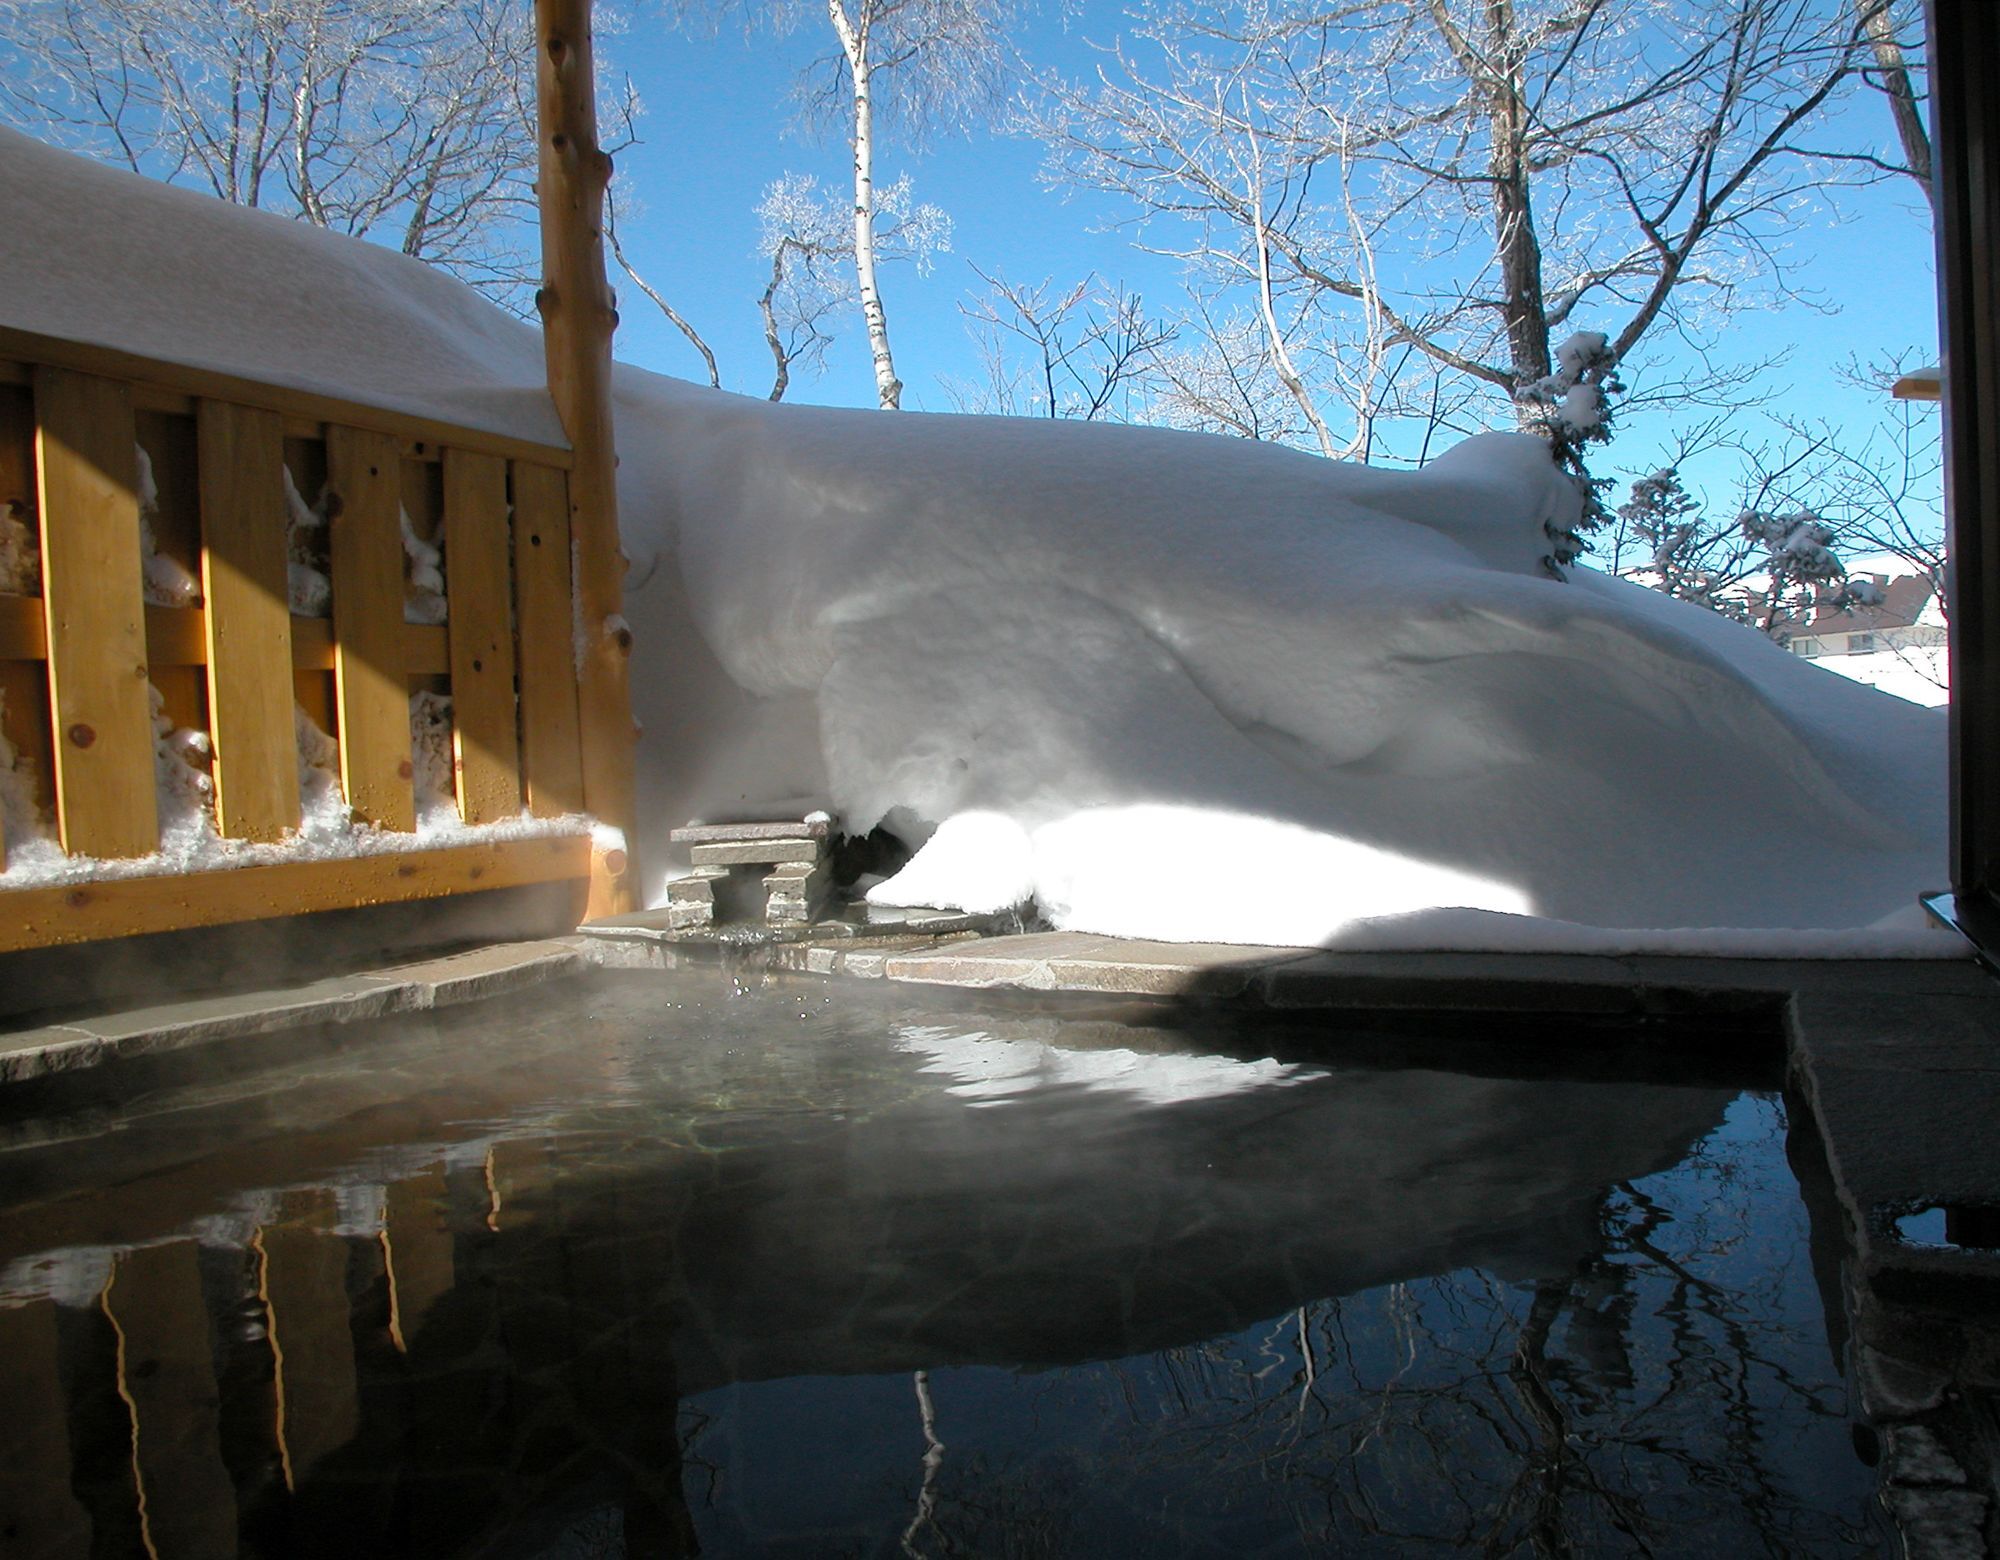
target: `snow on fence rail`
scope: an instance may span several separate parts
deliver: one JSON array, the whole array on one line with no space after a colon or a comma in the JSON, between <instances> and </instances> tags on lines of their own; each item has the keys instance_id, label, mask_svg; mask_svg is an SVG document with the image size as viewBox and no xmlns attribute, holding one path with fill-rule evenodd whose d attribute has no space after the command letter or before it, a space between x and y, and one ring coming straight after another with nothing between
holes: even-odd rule
<instances>
[{"instance_id":1,"label":"snow on fence rail","mask_svg":"<svg viewBox=\"0 0 2000 1560\"><path fill-rule=\"evenodd\" d=\"M583 810L567 450L0 327L0 506L11 505L11 565L1 580L0 609L0 729L65 855L125 864L159 849L154 704L174 727L205 734L215 834L282 848L301 826L299 713L333 737L343 798L357 823L397 834L416 829L421 756L412 753L412 694L449 695L453 712L450 796L464 825L571 816ZM271 860L226 871L121 873L0 890L0 950L590 876L591 839L516 827L434 848L318 852L327 859ZM442 602L409 584L438 558L443 557ZM13 845L0 825L0 867Z\"/></svg>"}]
</instances>

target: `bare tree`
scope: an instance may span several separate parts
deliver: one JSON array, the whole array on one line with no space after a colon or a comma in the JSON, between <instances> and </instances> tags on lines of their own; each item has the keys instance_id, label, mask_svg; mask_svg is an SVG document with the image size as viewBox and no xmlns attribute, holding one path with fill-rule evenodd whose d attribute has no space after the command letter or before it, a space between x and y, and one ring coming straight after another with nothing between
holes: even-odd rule
<instances>
[{"instance_id":1,"label":"bare tree","mask_svg":"<svg viewBox=\"0 0 2000 1560\"><path fill-rule=\"evenodd\" d=\"M1902 170L1920 187L1935 213L1932 149L1923 109L1921 46L1923 35L1922 9L1911 0L1855 0L1875 63L1865 78L1887 98L1904 158Z\"/></svg>"},{"instance_id":2,"label":"bare tree","mask_svg":"<svg viewBox=\"0 0 2000 1560\"><path fill-rule=\"evenodd\" d=\"M1167 426L1283 443L1299 443L1309 436L1294 398L1272 377L1262 321L1241 311L1224 313L1196 296L1175 344L1154 356L1152 411Z\"/></svg>"},{"instance_id":3,"label":"bare tree","mask_svg":"<svg viewBox=\"0 0 2000 1560\"><path fill-rule=\"evenodd\" d=\"M19 0L0 11L0 113L38 134L159 178L203 188L228 201L285 212L322 227L387 243L504 296L533 278L534 52L528 0L471 0L445 8L423 0ZM628 92L607 94L614 123L637 106Z\"/></svg>"},{"instance_id":4,"label":"bare tree","mask_svg":"<svg viewBox=\"0 0 2000 1560\"><path fill-rule=\"evenodd\" d=\"M1789 282L1782 241L1838 184L1892 176L1883 165L1814 149L1809 140L1872 57L1866 12L1832 0L1496 0L1356 0L1330 8L1260 0L1217 11L1176 0L1153 0L1091 84L1050 80L1034 125L1049 139L1059 179L1124 197L1149 243L1187 256L1213 287L1254 289L1272 358L1306 319L1334 358L1373 338L1376 386L1404 347L1433 374L1468 381L1522 426L1547 428L1564 345L1590 359L1559 397L1593 418L1575 432L1598 437L1608 428L1612 382L1648 335L1665 330L1697 340L1733 308ZM1559 562L1581 544L1551 538ZM1421 386L1399 404L1421 406Z\"/></svg>"},{"instance_id":5,"label":"bare tree","mask_svg":"<svg viewBox=\"0 0 2000 1560\"><path fill-rule=\"evenodd\" d=\"M1681 434L1668 453L1668 464L1631 484L1630 496L1618 509L1606 551L1610 570L1750 624L1777 637L1818 608L1869 604L1870 584L1849 580L1846 559L1871 556L1892 558L1923 580L1948 616L1949 586L1941 501L1941 462L1935 413L1903 402L1860 440L1831 425L1772 414L1760 432L1746 433L1733 418L1719 418ZM1741 472L1732 502L1717 513L1682 485L1681 468L1719 450L1735 458Z\"/></svg>"},{"instance_id":6,"label":"bare tree","mask_svg":"<svg viewBox=\"0 0 2000 1560\"><path fill-rule=\"evenodd\" d=\"M711 388L720 388L719 368L714 353L702 336L635 267L625 254L618 232L617 219L618 203L615 196L608 194L605 206L605 236L617 264L641 291L691 344L703 359Z\"/></svg>"},{"instance_id":7,"label":"bare tree","mask_svg":"<svg viewBox=\"0 0 2000 1560\"><path fill-rule=\"evenodd\" d=\"M1186 262L1194 305L1180 323L1185 349L1177 364L1181 400L1192 424L1256 429L1258 437L1298 438L1332 456L1371 449L1375 419L1396 394L1395 369L1408 359L1391 347L1377 312L1358 305L1373 297L1376 217L1355 203L1341 148L1355 127L1354 107L1309 81L1320 65L1255 17L1237 31L1208 12L1177 6L1142 13L1135 48L1115 50L1092 88L1043 78L1043 102L1025 121L1057 149L1063 178L1129 197L1142 246ZM1352 259L1356 282L1350 291L1328 289L1299 271L1297 255L1331 245ZM1285 411L1268 404L1271 385L1292 405ZM1328 201L1315 197L1315 182L1334 187Z\"/></svg>"},{"instance_id":8,"label":"bare tree","mask_svg":"<svg viewBox=\"0 0 2000 1560\"><path fill-rule=\"evenodd\" d=\"M1131 396L1148 381L1158 352L1174 339L1174 326L1149 318L1139 295L1102 284L1094 274L1059 292L1050 279L1033 286L1010 282L972 267L988 290L961 307L978 348L983 385L946 387L959 411L1081 420L1130 420Z\"/></svg>"},{"instance_id":9,"label":"bare tree","mask_svg":"<svg viewBox=\"0 0 2000 1560\"><path fill-rule=\"evenodd\" d=\"M795 363L819 370L836 331L835 318L856 302L859 274L855 261L855 229L836 195L822 191L813 177L788 172L768 186L757 208L760 225L759 251L770 263L769 278L758 300L775 371L771 400L783 399ZM951 248L952 221L939 207L916 202L908 175L876 191L872 229L876 260L885 263L904 260L926 275L938 254Z\"/></svg>"}]
</instances>

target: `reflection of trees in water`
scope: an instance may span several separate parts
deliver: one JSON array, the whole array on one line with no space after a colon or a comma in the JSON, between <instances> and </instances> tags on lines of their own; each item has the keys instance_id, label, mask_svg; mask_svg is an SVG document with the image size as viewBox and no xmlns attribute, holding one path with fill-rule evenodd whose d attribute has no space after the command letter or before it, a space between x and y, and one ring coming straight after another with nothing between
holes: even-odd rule
<instances>
[{"instance_id":1,"label":"reflection of trees in water","mask_svg":"<svg viewBox=\"0 0 2000 1560\"><path fill-rule=\"evenodd\" d=\"M1845 1394L1807 1375L1823 1326L1811 1277L1789 1258L1805 1241L1772 1239L1774 1222L1805 1217L1783 1166L1783 1110L1770 1097L1746 1102L1757 1143L1723 1147L1712 1137L1673 1172L1609 1188L1597 1202L1596 1239L1569 1275L1522 1285L1475 1270L1319 1301L1223 1340L1041 1377L1032 1389L1051 1420L1095 1412L1114 1425L1095 1449L1056 1467L1052 1457L959 1455L951 1374L933 1380L939 1436L954 1446L928 1493L925 1555L1058 1552L1019 1543L1080 1489L1086 1500L1113 1488L1126 1518L1143 1526L1169 1506L1187 1513L1158 1536L1182 1550L1249 1553L1261 1548L1434 1549L1494 1554L1679 1553L1771 1554L1865 1551L1878 1541L1860 1512L1827 1511L1826 1461L1848 1456Z\"/></svg>"}]
</instances>

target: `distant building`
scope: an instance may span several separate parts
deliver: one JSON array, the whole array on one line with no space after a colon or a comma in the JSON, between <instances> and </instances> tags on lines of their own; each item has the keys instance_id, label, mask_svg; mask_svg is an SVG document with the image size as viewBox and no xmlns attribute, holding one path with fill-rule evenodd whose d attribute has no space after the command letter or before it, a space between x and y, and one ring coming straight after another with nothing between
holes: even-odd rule
<instances>
[{"instance_id":1,"label":"distant building","mask_svg":"<svg viewBox=\"0 0 2000 1560\"><path fill-rule=\"evenodd\" d=\"M1783 614L1776 625L1779 637L1798 655L1815 658L1944 646L1947 639L1946 626L1930 581L1918 576L1850 575L1848 585L1853 597L1846 606L1835 607L1831 593L1825 593L1806 614Z\"/></svg>"},{"instance_id":2,"label":"distant building","mask_svg":"<svg viewBox=\"0 0 2000 1560\"><path fill-rule=\"evenodd\" d=\"M1940 601L1927 578L1911 575L1868 574L1856 571L1848 576L1849 590L1860 599L1836 608L1829 593L1806 613L1782 615L1776 626L1778 636L1796 654L1814 660L1829 670L1923 705L1945 704L1950 694L1948 631Z\"/></svg>"}]
</instances>

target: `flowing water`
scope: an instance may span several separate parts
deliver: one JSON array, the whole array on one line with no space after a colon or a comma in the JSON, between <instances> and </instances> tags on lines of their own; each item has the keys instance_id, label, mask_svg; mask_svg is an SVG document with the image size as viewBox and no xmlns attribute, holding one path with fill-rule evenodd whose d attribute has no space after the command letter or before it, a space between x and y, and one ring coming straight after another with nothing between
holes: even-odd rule
<instances>
[{"instance_id":1,"label":"flowing water","mask_svg":"<svg viewBox=\"0 0 2000 1560\"><path fill-rule=\"evenodd\" d=\"M433 1015L233 1050L196 1075L175 1064L0 1099L0 1552L13 1556L1209 1556L1483 1554L1823 1555L1889 1552L1843 1384L1837 1224L1800 1191L1824 1172L1775 1091L1775 1043L1581 1032L1485 1039L1333 1022L1262 1030L1182 1012L1047 1013L914 999L878 985L764 981L746 971L613 975Z\"/></svg>"}]
</instances>

